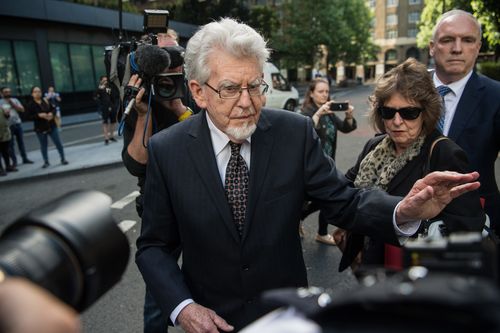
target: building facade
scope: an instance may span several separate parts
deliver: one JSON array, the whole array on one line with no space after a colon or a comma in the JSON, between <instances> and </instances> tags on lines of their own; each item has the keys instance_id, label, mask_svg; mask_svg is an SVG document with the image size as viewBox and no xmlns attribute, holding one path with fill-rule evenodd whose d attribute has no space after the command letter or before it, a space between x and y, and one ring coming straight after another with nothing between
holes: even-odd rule
<instances>
[{"instance_id":1,"label":"building facade","mask_svg":"<svg viewBox=\"0 0 500 333\"><path fill-rule=\"evenodd\" d=\"M418 48L416 44L416 36L418 32L418 22L424 6L424 0L368 0L369 7L373 10L374 16L372 38L375 44L381 48L377 55L377 59L369 62L364 67L364 75L365 79L373 79L378 77L409 57L415 58L423 63L427 63L428 59L428 53Z\"/></svg>"},{"instance_id":2,"label":"building facade","mask_svg":"<svg viewBox=\"0 0 500 333\"><path fill-rule=\"evenodd\" d=\"M104 50L106 46L115 45L119 42L119 15L118 11L54 0L18 0L14 1L0 1L0 86L9 86L15 95L20 96L22 101L28 100L32 86L40 86L44 92L52 84L61 95L62 99L61 108L65 114L96 112L96 106L93 96L100 76L106 74L104 63ZM122 13L122 41L127 41L133 38L139 39L143 30L143 15ZM198 27L171 20L169 26L178 32L181 44L186 43Z\"/></svg>"}]
</instances>

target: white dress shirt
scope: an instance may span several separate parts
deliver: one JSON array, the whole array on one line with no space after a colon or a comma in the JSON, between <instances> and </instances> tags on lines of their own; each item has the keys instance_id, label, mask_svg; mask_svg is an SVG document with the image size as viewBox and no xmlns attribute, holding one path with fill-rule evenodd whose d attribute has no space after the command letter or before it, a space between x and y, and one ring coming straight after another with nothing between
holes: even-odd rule
<instances>
[{"instance_id":1,"label":"white dress shirt","mask_svg":"<svg viewBox=\"0 0 500 333\"><path fill-rule=\"evenodd\" d=\"M449 132L451 124L455 114L458 103L459 102L467 82L472 74L471 70L466 76L459 80L446 85L452 90L444 97L445 119L443 127L443 134L447 136ZM441 82L434 71L433 78L435 87L437 87L445 84Z\"/></svg>"}]
</instances>

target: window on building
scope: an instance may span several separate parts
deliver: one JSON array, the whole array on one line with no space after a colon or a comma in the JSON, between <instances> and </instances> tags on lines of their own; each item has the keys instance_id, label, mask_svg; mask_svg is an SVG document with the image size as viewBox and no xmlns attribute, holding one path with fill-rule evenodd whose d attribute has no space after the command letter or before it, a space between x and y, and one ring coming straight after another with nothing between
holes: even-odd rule
<instances>
[{"instance_id":1,"label":"window on building","mask_svg":"<svg viewBox=\"0 0 500 333\"><path fill-rule=\"evenodd\" d=\"M420 17L420 13L418 12L411 12L410 14L409 12L408 18L408 22L411 23L417 23L419 21Z\"/></svg>"},{"instance_id":2,"label":"window on building","mask_svg":"<svg viewBox=\"0 0 500 333\"><path fill-rule=\"evenodd\" d=\"M386 20L386 24L389 25L396 25L398 24L397 15L395 14L389 14L388 16L387 14Z\"/></svg>"},{"instance_id":3,"label":"window on building","mask_svg":"<svg viewBox=\"0 0 500 333\"><path fill-rule=\"evenodd\" d=\"M398 33L397 30L387 30L386 33L386 38L389 39L396 39L398 37Z\"/></svg>"},{"instance_id":4,"label":"window on building","mask_svg":"<svg viewBox=\"0 0 500 333\"><path fill-rule=\"evenodd\" d=\"M395 49L391 49L386 51L385 58L386 61L397 60L397 51Z\"/></svg>"},{"instance_id":5,"label":"window on building","mask_svg":"<svg viewBox=\"0 0 500 333\"><path fill-rule=\"evenodd\" d=\"M30 41L18 41L0 40L0 86L5 86L10 87L15 95L29 95L31 91L31 86L41 86L40 74L37 54L36 51L35 43Z\"/></svg>"},{"instance_id":6,"label":"window on building","mask_svg":"<svg viewBox=\"0 0 500 333\"><path fill-rule=\"evenodd\" d=\"M410 28L409 30L408 28L408 37L414 38L416 37L418 33L418 29L414 28Z\"/></svg>"},{"instance_id":7,"label":"window on building","mask_svg":"<svg viewBox=\"0 0 500 333\"><path fill-rule=\"evenodd\" d=\"M419 5L421 4L421 0L409 0L409 5Z\"/></svg>"},{"instance_id":8,"label":"window on building","mask_svg":"<svg viewBox=\"0 0 500 333\"><path fill-rule=\"evenodd\" d=\"M14 41L13 44L19 82L20 94L25 95L30 94L32 86L37 86L41 87L41 83L38 59L34 42L30 41Z\"/></svg>"},{"instance_id":9,"label":"window on building","mask_svg":"<svg viewBox=\"0 0 500 333\"><path fill-rule=\"evenodd\" d=\"M17 74L15 69L14 58L10 41L0 40L0 87L10 87L14 95L18 95L21 91L18 91L18 83Z\"/></svg>"},{"instance_id":10,"label":"window on building","mask_svg":"<svg viewBox=\"0 0 500 333\"><path fill-rule=\"evenodd\" d=\"M92 46L92 52L93 60L95 71L95 75L97 79L101 76L106 75L106 70L104 64L104 46L94 46L96 45ZM95 84L96 86L97 84L97 80Z\"/></svg>"},{"instance_id":11,"label":"window on building","mask_svg":"<svg viewBox=\"0 0 500 333\"><path fill-rule=\"evenodd\" d=\"M75 91L87 91L95 89L95 83L97 79L94 76L93 64L91 50L89 45L75 44L69 44L70 53L70 57L71 65L73 72Z\"/></svg>"},{"instance_id":12,"label":"window on building","mask_svg":"<svg viewBox=\"0 0 500 333\"><path fill-rule=\"evenodd\" d=\"M63 92L73 92L74 90L68 51L67 44L61 43L49 43L50 63L51 61L52 72L54 80L54 84L58 91Z\"/></svg>"},{"instance_id":13,"label":"window on building","mask_svg":"<svg viewBox=\"0 0 500 333\"><path fill-rule=\"evenodd\" d=\"M387 0L386 5L388 7L394 7L398 6L398 0Z\"/></svg>"}]
</instances>

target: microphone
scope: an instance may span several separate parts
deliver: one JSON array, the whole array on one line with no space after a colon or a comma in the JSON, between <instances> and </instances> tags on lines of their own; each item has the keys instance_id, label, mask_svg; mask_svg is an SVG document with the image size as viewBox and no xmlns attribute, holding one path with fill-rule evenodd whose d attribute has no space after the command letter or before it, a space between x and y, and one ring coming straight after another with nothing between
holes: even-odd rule
<instances>
[{"instance_id":1,"label":"microphone","mask_svg":"<svg viewBox=\"0 0 500 333\"><path fill-rule=\"evenodd\" d=\"M137 71L140 75L142 79L148 83L155 75L160 74L166 69L170 66L171 61L169 53L165 50L157 46L153 45L141 45L137 49L131 57L134 61L134 63L137 67ZM132 61L131 62L131 66L133 66Z\"/></svg>"},{"instance_id":2,"label":"microphone","mask_svg":"<svg viewBox=\"0 0 500 333\"><path fill-rule=\"evenodd\" d=\"M170 56L167 50L154 45L142 45L137 48L138 49L130 54L130 65L133 71L140 74L139 75L147 87L151 83L154 76L160 74L170 66L171 60ZM128 115L132 109L135 103L135 98L139 90L138 88L131 86L127 86L127 89L130 89L130 94L131 98L124 111L124 118Z\"/></svg>"}]
</instances>

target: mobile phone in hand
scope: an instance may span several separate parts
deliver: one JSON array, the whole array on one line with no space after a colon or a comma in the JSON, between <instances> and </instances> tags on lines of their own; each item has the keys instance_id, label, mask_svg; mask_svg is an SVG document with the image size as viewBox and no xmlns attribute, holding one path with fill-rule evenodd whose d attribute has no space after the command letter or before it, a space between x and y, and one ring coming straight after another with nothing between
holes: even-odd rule
<instances>
[{"instance_id":1,"label":"mobile phone in hand","mask_svg":"<svg viewBox=\"0 0 500 333\"><path fill-rule=\"evenodd\" d=\"M335 102L330 104L330 110L333 111L344 111L348 110L349 103L345 102Z\"/></svg>"}]
</instances>

